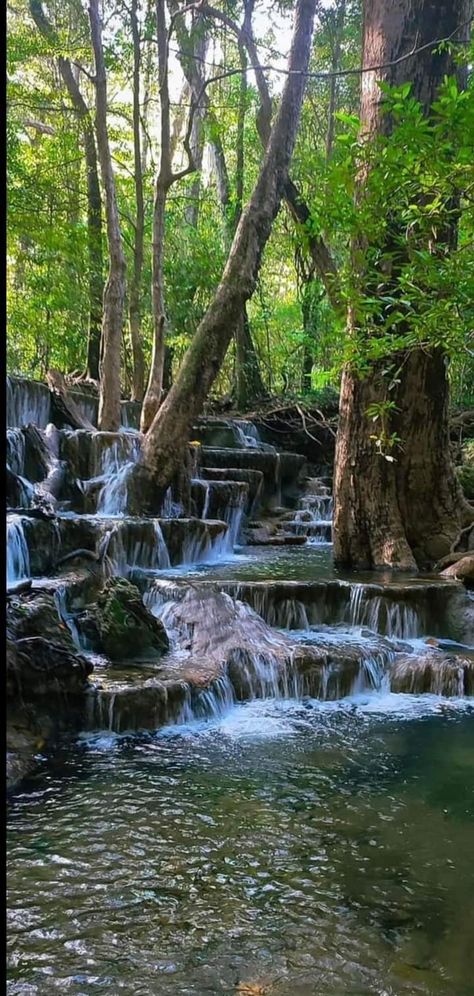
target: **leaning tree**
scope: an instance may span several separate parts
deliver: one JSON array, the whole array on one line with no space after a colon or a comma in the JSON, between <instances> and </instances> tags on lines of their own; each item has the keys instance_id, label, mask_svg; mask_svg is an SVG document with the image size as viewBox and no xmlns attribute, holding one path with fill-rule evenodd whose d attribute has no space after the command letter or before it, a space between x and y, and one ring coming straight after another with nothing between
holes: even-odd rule
<instances>
[{"instance_id":1,"label":"leaning tree","mask_svg":"<svg viewBox=\"0 0 474 996\"><path fill-rule=\"evenodd\" d=\"M355 289L349 309L349 329L359 357L365 354L365 364L353 362L343 372L340 405L340 418L336 450L334 544L336 563L352 567L413 569L430 565L449 551L466 519L473 514L462 498L450 457L448 417L448 359L439 338L418 343L408 336L415 323L417 306L423 308L419 285L417 303L408 305L400 277L411 249L400 189L400 211L393 197L377 224L385 242L360 234L353 242ZM436 44L435 39L466 40L473 6L469 0L365 0L361 100L361 138L368 150L393 135L394 117L384 106L390 101L390 88L397 87L401 101L407 93L418 102L421 111L420 132L433 121L436 100L447 76L456 79L458 87L464 84L451 44ZM437 215L436 226L426 229L424 244L416 243L415 250L428 266L443 266L447 254L455 250L458 201L448 194ZM393 350L377 358L374 347L379 332L376 321L367 321L367 303L382 299L389 304L384 313L385 329L391 313L397 340ZM377 161L368 155L359 171L356 200L362 208ZM421 208L424 194L421 189L418 202Z\"/></svg>"},{"instance_id":2,"label":"leaning tree","mask_svg":"<svg viewBox=\"0 0 474 996\"><path fill-rule=\"evenodd\" d=\"M268 239L284 193L297 132L309 59L316 0L298 0L295 13L293 37L289 56L288 73L278 112L272 127L263 163L251 197L241 215L222 277L211 303L199 326L182 364L179 374L168 395L155 416L144 441L141 464L137 468L134 481L141 486L152 481L155 504L177 474L185 458L189 434L195 418L199 415L224 359L237 320L255 288L263 251Z\"/></svg>"}]
</instances>

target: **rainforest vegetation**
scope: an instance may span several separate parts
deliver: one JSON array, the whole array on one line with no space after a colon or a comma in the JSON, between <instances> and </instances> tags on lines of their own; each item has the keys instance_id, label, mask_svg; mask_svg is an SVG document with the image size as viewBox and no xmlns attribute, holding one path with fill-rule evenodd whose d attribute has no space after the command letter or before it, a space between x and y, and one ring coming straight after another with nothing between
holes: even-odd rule
<instances>
[{"instance_id":1,"label":"rainforest vegetation","mask_svg":"<svg viewBox=\"0 0 474 996\"><path fill-rule=\"evenodd\" d=\"M286 0L270 5L238 0L180 5L174 0L70 0L15 0L8 4L8 371L42 379L50 368L100 384L99 428L118 429L120 396L142 401L143 467L162 493L177 472L194 418L207 403L245 413L280 399L324 409L341 401L335 479L335 556L343 563L413 567L439 559L469 518L451 465L447 429L449 411L466 409L474 401L474 99L469 0L446 0L394 6L389 0Z\"/></svg>"}]
</instances>

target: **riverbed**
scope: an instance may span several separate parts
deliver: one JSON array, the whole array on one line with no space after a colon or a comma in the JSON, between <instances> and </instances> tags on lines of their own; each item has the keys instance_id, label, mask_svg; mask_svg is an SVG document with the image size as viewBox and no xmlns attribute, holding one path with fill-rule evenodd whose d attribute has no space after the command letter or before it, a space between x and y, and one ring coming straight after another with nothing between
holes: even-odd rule
<instances>
[{"instance_id":1,"label":"riverbed","mask_svg":"<svg viewBox=\"0 0 474 996\"><path fill-rule=\"evenodd\" d=\"M261 700L240 704L218 719L162 730L154 734L79 736L41 764L36 774L12 800L8 819L9 888L8 996L122 994L129 996L197 996L266 992L275 996L470 996L474 991L472 973L474 770L474 731L472 701L375 693L331 703Z\"/></svg>"}]
</instances>

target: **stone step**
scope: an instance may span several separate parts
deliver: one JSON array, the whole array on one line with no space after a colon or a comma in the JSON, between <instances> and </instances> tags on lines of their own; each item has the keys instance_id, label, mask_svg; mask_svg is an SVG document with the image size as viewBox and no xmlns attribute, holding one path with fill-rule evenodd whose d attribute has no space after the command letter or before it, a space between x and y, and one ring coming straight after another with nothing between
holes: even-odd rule
<instances>
[{"instance_id":1,"label":"stone step","mask_svg":"<svg viewBox=\"0 0 474 996\"><path fill-rule=\"evenodd\" d=\"M262 472L264 481L262 498L267 501L271 498L281 505L281 496L296 496L300 490L300 480L306 467L306 458L298 454L288 453L264 452L253 449L238 449L212 448L203 446L201 456L202 468L238 468L242 470L256 470Z\"/></svg>"},{"instance_id":2,"label":"stone step","mask_svg":"<svg viewBox=\"0 0 474 996\"><path fill-rule=\"evenodd\" d=\"M258 470L246 469L230 467L231 468L219 468L203 467L200 472L203 479L211 481L241 482L247 484L248 488L248 503L249 509L247 514L251 514L252 510L256 509L263 490L264 476L262 471Z\"/></svg>"},{"instance_id":3,"label":"stone step","mask_svg":"<svg viewBox=\"0 0 474 996\"><path fill-rule=\"evenodd\" d=\"M271 626L290 630L339 624L356 628L364 627L382 635L403 640L428 636L449 638L467 645L474 644L474 606L462 585L452 581L419 579L408 582L358 583L340 579L308 581L234 581L208 579L199 584L227 593L233 598L247 603ZM160 583L150 586L150 599L153 591L160 592Z\"/></svg>"},{"instance_id":4,"label":"stone step","mask_svg":"<svg viewBox=\"0 0 474 996\"><path fill-rule=\"evenodd\" d=\"M252 505L249 495L249 486L246 482L240 481L225 480L191 479L191 496L194 502L196 515L201 518L217 519L226 521L233 509L239 509L248 514Z\"/></svg>"},{"instance_id":5,"label":"stone step","mask_svg":"<svg viewBox=\"0 0 474 996\"><path fill-rule=\"evenodd\" d=\"M196 563L224 549L229 528L226 521L192 518L140 518L126 517L114 518L80 515L66 515L44 520L17 515L7 517L9 565L9 582L15 581L14 558L18 564L22 557L28 561L23 571L17 570L18 580L25 576L44 576L56 570L58 560L79 549L97 555L100 549L105 547L114 571L128 574L132 569L152 570L163 569L182 563ZM95 563L92 557L89 564Z\"/></svg>"},{"instance_id":6,"label":"stone step","mask_svg":"<svg viewBox=\"0 0 474 996\"><path fill-rule=\"evenodd\" d=\"M49 389L45 383L12 375L7 378L7 427L21 427L33 423L37 428L44 429L51 421L51 401ZM98 407L98 395L91 391L81 390L80 386L72 386L67 389L83 415L94 425L97 425ZM139 403L126 400L121 402L121 419L123 427L138 428L141 408Z\"/></svg>"}]
</instances>

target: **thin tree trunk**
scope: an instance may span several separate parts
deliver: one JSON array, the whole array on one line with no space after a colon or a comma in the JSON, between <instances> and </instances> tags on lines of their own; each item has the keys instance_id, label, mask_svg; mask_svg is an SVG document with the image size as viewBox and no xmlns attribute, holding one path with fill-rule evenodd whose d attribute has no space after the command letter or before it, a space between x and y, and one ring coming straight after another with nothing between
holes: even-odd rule
<instances>
[{"instance_id":1,"label":"thin tree trunk","mask_svg":"<svg viewBox=\"0 0 474 996\"><path fill-rule=\"evenodd\" d=\"M134 152L134 168L136 211L134 235L133 270L129 291L129 315L133 362L132 400L143 401L145 371L141 332L141 312L140 305L144 249L144 205L141 138L140 93L140 68L141 64L140 37L137 15L137 0L131 0L130 15L132 34L134 58L133 81L133 130Z\"/></svg>"},{"instance_id":2,"label":"thin tree trunk","mask_svg":"<svg viewBox=\"0 0 474 996\"><path fill-rule=\"evenodd\" d=\"M176 32L181 52L179 59L194 101L199 99L199 107L213 126L214 135L211 144L219 201L222 213L225 249L229 251L242 212L244 173L244 130L247 88L246 73L242 72L241 77L238 123L235 208L232 213L229 177L223 147L217 132L217 127L208 96L202 89L204 80L201 70L200 51L194 47L192 35L187 31L183 16L179 16L179 7L176 0L168 0L168 5L175 19ZM236 405L244 410L250 401L266 397L268 393L263 383L258 359L252 338L246 308L235 323L234 336L236 347L235 380L234 389ZM229 26L239 38L238 44L242 71L246 66L246 48L253 52L253 63L258 62L251 29L254 0L246 0L244 20L241 33L246 42L241 41L239 28L228 16L209 6L203 6L203 13L222 21ZM271 100L264 97L265 111L271 107ZM195 58L189 57L192 52Z\"/></svg>"},{"instance_id":3,"label":"thin tree trunk","mask_svg":"<svg viewBox=\"0 0 474 996\"><path fill-rule=\"evenodd\" d=\"M245 303L235 329L235 378L233 394L238 410L244 411L268 395L264 386L250 328L246 303ZM245 164L245 150L244 146L246 106L247 102L246 55L244 46L240 42L239 47L241 69L237 139L236 185L236 204L233 229L235 234L242 213L244 190ZM245 11L248 18L249 8Z\"/></svg>"},{"instance_id":4,"label":"thin tree trunk","mask_svg":"<svg viewBox=\"0 0 474 996\"><path fill-rule=\"evenodd\" d=\"M101 430L118 431L121 423L121 393L120 374L126 267L120 228L114 176L107 127L107 84L102 39L102 28L99 15L99 0L89 0L89 14L95 62L96 110L96 123L97 143L103 183L106 197L106 215L109 257L109 271L104 296L99 412L98 424Z\"/></svg>"},{"instance_id":5,"label":"thin tree trunk","mask_svg":"<svg viewBox=\"0 0 474 996\"><path fill-rule=\"evenodd\" d=\"M162 402L165 351L166 319L164 285L165 230L167 194L172 184L194 170L190 146L186 149L188 156L188 167L176 173L172 172L171 149L170 106L168 71L168 35L165 12L165 0L156 0L156 12L160 105L160 165L156 180L153 219L152 250L152 303L154 334L150 374L142 408L140 429L143 433L147 432Z\"/></svg>"},{"instance_id":6,"label":"thin tree trunk","mask_svg":"<svg viewBox=\"0 0 474 996\"><path fill-rule=\"evenodd\" d=\"M178 377L165 401L155 417L144 443L142 465L136 479L152 479L156 502L174 477L185 456L189 433L195 417L199 414L223 362L234 327L236 314L241 314L243 306L254 291L263 250L269 237L274 219L278 211L295 142L304 90L305 75L308 65L316 0L298 0L295 16L295 25L289 60L289 74L286 80L279 111L272 129L263 165L250 200L241 217L220 284L184 358Z\"/></svg>"},{"instance_id":7,"label":"thin tree trunk","mask_svg":"<svg viewBox=\"0 0 474 996\"><path fill-rule=\"evenodd\" d=\"M59 55L58 60L59 69L82 129L86 166L87 188L87 220L89 271L89 321L86 370L88 376L95 380L99 380L99 364L104 286L103 271L102 222L102 209L96 147L93 127L89 109L82 95L76 75L69 60ZM44 13L41 0L30 0L30 12L41 34L48 40L56 41L56 33Z\"/></svg>"},{"instance_id":8,"label":"thin tree trunk","mask_svg":"<svg viewBox=\"0 0 474 996\"><path fill-rule=\"evenodd\" d=\"M338 80L337 76L333 75L330 80L328 115L328 122L326 138L326 160L328 161L331 157L334 139L335 114L337 109L337 90ZM337 72L339 65L342 38L344 27L346 0L340 0L338 8L335 13L334 36L331 66L331 70L333 74Z\"/></svg>"},{"instance_id":9,"label":"thin tree trunk","mask_svg":"<svg viewBox=\"0 0 474 996\"><path fill-rule=\"evenodd\" d=\"M341 390L340 417L336 450L335 491L335 558L337 563L360 568L388 566L405 569L427 566L447 552L459 531L463 517L463 503L450 459L448 425L448 384L446 359L441 349L416 349L396 357L400 380L394 400L399 410L395 415L387 414L387 435L396 432L402 441L394 462L388 462L376 449L370 437L373 426L366 414L368 405L386 400L386 380L381 373L387 361L373 363L369 374L363 379L350 367L344 371ZM451 36L470 19L470 0L422 0L416 5L400 5L399 0L365 0L363 65L397 64L383 71L364 74L361 108L362 129L367 138L389 132L391 123L388 115L382 116L380 93L377 80L381 78L395 86L412 80L412 92L428 116L443 78L456 72L454 60L448 48L435 54L429 45L433 32L433 16L436 7L436 35ZM429 46L411 58L396 62L402 54L425 44ZM357 321L357 315L349 314L350 327Z\"/></svg>"}]
</instances>

